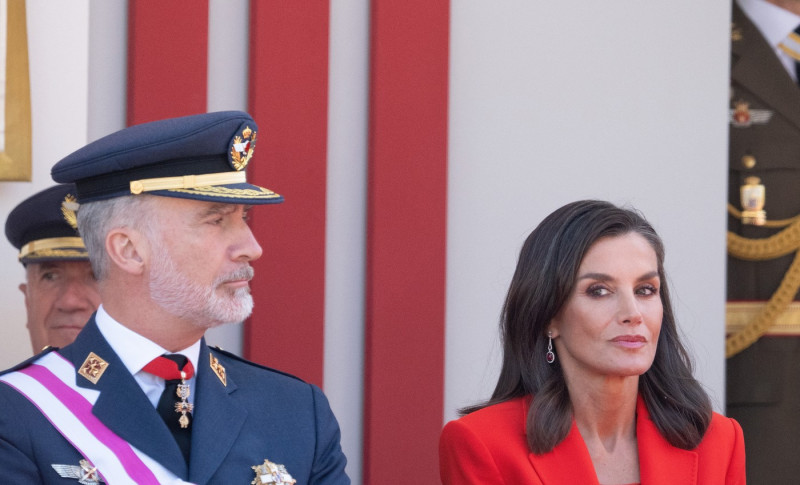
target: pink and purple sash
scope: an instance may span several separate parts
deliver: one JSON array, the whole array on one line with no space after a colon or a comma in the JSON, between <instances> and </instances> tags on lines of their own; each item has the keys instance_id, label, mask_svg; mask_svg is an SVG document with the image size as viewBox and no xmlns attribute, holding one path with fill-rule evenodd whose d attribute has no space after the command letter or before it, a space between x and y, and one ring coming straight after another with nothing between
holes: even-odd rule
<instances>
[{"instance_id":1,"label":"pink and purple sash","mask_svg":"<svg viewBox=\"0 0 800 485\"><path fill-rule=\"evenodd\" d=\"M83 388L76 386L75 367L56 352L51 352L21 370L0 376L0 380L11 386L31 401L50 422L97 470L107 484L126 484L133 483L145 485L174 484L187 484L157 462L129 444L103 424L92 412L92 408L101 392Z\"/></svg>"}]
</instances>

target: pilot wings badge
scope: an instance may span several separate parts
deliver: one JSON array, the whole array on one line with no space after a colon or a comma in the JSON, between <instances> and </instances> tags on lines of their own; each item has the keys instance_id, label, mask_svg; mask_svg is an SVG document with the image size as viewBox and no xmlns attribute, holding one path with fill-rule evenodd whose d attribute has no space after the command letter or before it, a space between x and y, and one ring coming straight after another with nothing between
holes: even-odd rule
<instances>
[{"instance_id":1,"label":"pilot wings badge","mask_svg":"<svg viewBox=\"0 0 800 485\"><path fill-rule=\"evenodd\" d=\"M747 101L740 100L733 103L733 107L729 111L729 121L732 126L740 128L744 128L753 125L762 125L768 123L771 119L774 113L770 110L764 109L752 109Z\"/></svg>"},{"instance_id":2,"label":"pilot wings badge","mask_svg":"<svg viewBox=\"0 0 800 485\"><path fill-rule=\"evenodd\" d=\"M96 467L93 467L87 460L83 459L78 462L80 466L72 465L65 465L53 464L51 465L61 477L75 479L82 485L96 485L104 482L100 477Z\"/></svg>"},{"instance_id":3,"label":"pilot wings badge","mask_svg":"<svg viewBox=\"0 0 800 485\"><path fill-rule=\"evenodd\" d=\"M275 485L292 485L296 484L296 480L288 473L284 465L273 463L266 459L262 465L250 467L255 471L256 475L251 484L252 485L268 484Z\"/></svg>"}]
</instances>

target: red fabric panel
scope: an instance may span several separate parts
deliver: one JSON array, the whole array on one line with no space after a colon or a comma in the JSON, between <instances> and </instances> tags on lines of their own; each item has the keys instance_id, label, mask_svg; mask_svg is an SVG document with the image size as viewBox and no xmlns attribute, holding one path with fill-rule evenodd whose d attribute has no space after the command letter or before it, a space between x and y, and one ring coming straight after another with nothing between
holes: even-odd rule
<instances>
[{"instance_id":1,"label":"red fabric panel","mask_svg":"<svg viewBox=\"0 0 800 485\"><path fill-rule=\"evenodd\" d=\"M207 102L208 28L208 1L196 1L188 5L184 2L168 2L157 0L136 0L129 2L127 124L131 125L166 118L206 112Z\"/></svg>"},{"instance_id":2,"label":"red fabric panel","mask_svg":"<svg viewBox=\"0 0 800 485\"><path fill-rule=\"evenodd\" d=\"M443 420L447 166L447 125L449 2L438 0L408 0L401 2L372 0L370 124L366 312L364 484L398 483L399 476L410 476L415 483L438 483L437 443Z\"/></svg>"},{"instance_id":3,"label":"red fabric panel","mask_svg":"<svg viewBox=\"0 0 800 485\"><path fill-rule=\"evenodd\" d=\"M245 328L245 355L251 360L289 372L318 385L323 383L325 234L329 2L282 2L261 0L251 3L249 95L250 111L259 126L256 154L248 169L250 180L276 191L286 198L283 204L256 208L252 213L252 228L264 251L262 258L255 262L256 275L252 287L256 303L254 313Z\"/></svg>"}]
</instances>

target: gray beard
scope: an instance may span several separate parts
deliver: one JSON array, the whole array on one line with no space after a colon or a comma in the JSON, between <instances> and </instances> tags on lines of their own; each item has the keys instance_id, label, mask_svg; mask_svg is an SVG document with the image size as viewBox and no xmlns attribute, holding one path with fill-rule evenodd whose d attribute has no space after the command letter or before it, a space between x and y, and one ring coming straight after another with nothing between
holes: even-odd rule
<instances>
[{"instance_id":1,"label":"gray beard","mask_svg":"<svg viewBox=\"0 0 800 485\"><path fill-rule=\"evenodd\" d=\"M229 323L237 323L243 321L251 314L253 307L253 300L248 287L234 290L224 290L226 294L221 295L218 289L221 284L227 281L253 277L253 269L248 265L234 272L218 277L211 286L204 286L193 281L181 272L168 253L162 250L154 253L153 265L150 272L149 290L152 301L174 316L190 321L199 327L210 328Z\"/></svg>"}]
</instances>

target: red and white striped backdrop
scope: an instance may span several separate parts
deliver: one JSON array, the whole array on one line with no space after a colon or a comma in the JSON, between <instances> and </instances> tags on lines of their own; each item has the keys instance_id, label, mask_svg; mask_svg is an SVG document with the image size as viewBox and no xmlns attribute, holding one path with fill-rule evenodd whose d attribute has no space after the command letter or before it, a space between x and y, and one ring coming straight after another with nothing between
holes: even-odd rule
<instances>
[{"instance_id":1,"label":"red and white striped backdrop","mask_svg":"<svg viewBox=\"0 0 800 485\"><path fill-rule=\"evenodd\" d=\"M434 483L438 476L436 444L443 418L444 384L445 239L447 187L447 123L449 2L442 1L371 2L368 145L368 180L365 266L363 396L363 461L351 456L352 463L362 463L363 483L393 484L409 463L417 483ZM328 99L329 2L293 2L259 1L250 3L249 22L248 109L260 126L257 162L251 165L250 179L285 195L285 204L254 211L251 227L266 251L254 266L258 275L252 286L257 305L245 328L244 353L247 358L295 374L325 388L324 364ZM129 3L127 123L131 124L206 111L209 9L202 1L187 9L184 4L148 0ZM170 18L169 29L164 28L164 18Z\"/></svg>"},{"instance_id":2,"label":"red and white striped backdrop","mask_svg":"<svg viewBox=\"0 0 800 485\"><path fill-rule=\"evenodd\" d=\"M436 442L443 419L455 417L455 409L489 396L498 371L497 319L521 241L544 215L567 201L594 196L643 209L665 239L677 311L698 365L698 373L720 409L724 406L723 306L724 294L724 212L718 208L726 193L728 1L584 5L578 10L569 3L344 0L340 1L204 0L179 5L151 0L59 3L27 0L32 93L34 181L0 183L0 207L7 211L29 194L50 185L49 167L72 150L127 123L217 109L248 109L260 125L259 146L251 170L255 181L287 196L286 204L254 210L253 227L265 250L252 288L259 303L245 332L243 352L253 360L295 373L323 386L340 421L351 474L357 483L385 485L408 480L436 484ZM0 357L7 367L29 356L22 298L15 286L25 278L9 244L0 266L6 276L0 301L8 311ZM210 341L236 350L236 344L213 334ZM647 51L631 45L630 39L649 38Z\"/></svg>"}]
</instances>

